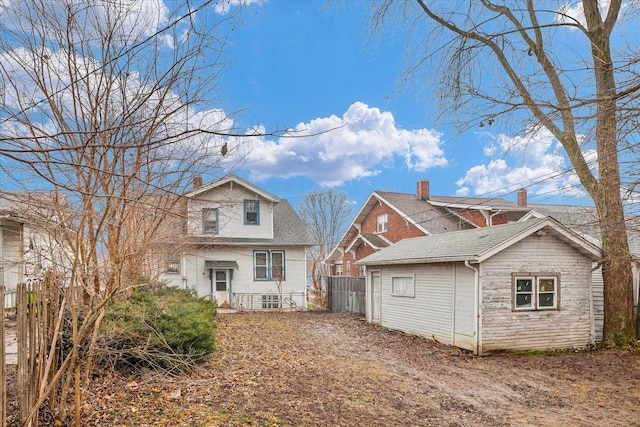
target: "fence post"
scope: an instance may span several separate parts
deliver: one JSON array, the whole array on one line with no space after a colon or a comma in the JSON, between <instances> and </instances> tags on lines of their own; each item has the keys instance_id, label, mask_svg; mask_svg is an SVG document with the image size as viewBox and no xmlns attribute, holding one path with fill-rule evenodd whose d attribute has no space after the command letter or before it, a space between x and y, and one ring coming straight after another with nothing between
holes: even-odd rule
<instances>
[{"instance_id":1,"label":"fence post","mask_svg":"<svg viewBox=\"0 0 640 427\"><path fill-rule=\"evenodd\" d=\"M6 427L6 408L7 404L6 395L6 367L5 344L5 328L4 315L5 305L4 297L5 287L0 285L0 306L3 315L0 318L0 339L1 343L0 352L0 427Z\"/></svg>"}]
</instances>

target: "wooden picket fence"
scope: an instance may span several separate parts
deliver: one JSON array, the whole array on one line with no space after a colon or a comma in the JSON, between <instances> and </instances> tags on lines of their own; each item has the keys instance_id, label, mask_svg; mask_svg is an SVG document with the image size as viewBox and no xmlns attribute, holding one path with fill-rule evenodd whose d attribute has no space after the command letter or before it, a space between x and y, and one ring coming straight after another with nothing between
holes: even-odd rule
<instances>
[{"instance_id":1,"label":"wooden picket fence","mask_svg":"<svg viewBox=\"0 0 640 427\"><path fill-rule=\"evenodd\" d=\"M38 426L38 414L33 409L41 391L41 380L52 374L41 371L47 366L46 357L57 357L56 353L47 354L47 349L51 348L50 341L57 338L50 336L51 326L57 317L60 308L57 302L58 298L50 298L42 282L34 282L26 284L19 284L16 293L16 330L17 352L16 379L18 402L18 417L19 425L27 427ZM0 352L0 423L0 427L5 427L7 422L7 374L5 344L4 295L5 291L4 287L0 287L0 302L3 314L0 323L0 337L3 343Z\"/></svg>"}]
</instances>

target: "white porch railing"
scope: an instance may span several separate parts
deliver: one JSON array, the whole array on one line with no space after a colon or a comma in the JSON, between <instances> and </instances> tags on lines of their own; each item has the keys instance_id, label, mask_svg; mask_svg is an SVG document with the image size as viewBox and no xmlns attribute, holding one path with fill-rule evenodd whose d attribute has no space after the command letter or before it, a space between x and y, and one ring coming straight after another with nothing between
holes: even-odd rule
<instances>
[{"instance_id":1,"label":"white porch railing","mask_svg":"<svg viewBox=\"0 0 640 427\"><path fill-rule=\"evenodd\" d=\"M306 296L305 292L283 292L282 294L278 293L234 293L233 298L232 307L237 309L256 310L298 310L305 309L306 305Z\"/></svg>"}]
</instances>

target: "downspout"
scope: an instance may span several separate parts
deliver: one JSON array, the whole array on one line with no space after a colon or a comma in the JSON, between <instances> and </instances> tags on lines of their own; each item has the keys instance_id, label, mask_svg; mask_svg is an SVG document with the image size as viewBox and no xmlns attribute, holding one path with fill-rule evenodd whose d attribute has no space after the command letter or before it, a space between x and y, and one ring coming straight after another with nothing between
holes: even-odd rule
<instances>
[{"instance_id":1,"label":"downspout","mask_svg":"<svg viewBox=\"0 0 640 427\"><path fill-rule=\"evenodd\" d=\"M187 281L187 268L186 263L187 259L185 254L183 251L182 256L181 264L182 272L181 270L182 277L182 281L183 289L187 289L188 284Z\"/></svg>"},{"instance_id":2,"label":"downspout","mask_svg":"<svg viewBox=\"0 0 640 427\"><path fill-rule=\"evenodd\" d=\"M589 292L589 305L590 327L590 344L595 345L596 343L595 318L594 296L593 294L594 290L593 285L593 273L602 267L602 262L598 261L591 269L591 286Z\"/></svg>"},{"instance_id":3,"label":"downspout","mask_svg":"<svg viewBox=\"0 0 640 427\"><path fill-rule=\"evenodd\" d=\"M475 267L471 266L470 262L465 259L464 266L474 271L475 282L474 285L474 297L475 301L474 308L474 318L476 322L475 339L475 351L474 353L480 356L482 355L481 338L481 329L480 314L481 316L480 308L480 304L479 295L480 297L479 270Z\"/></svg>"},{"instance_id":4,"label":"downspout","mask_svg":"<svg viewBox=\"0 0 640 427\"><path fill-rule=\"evenodd\" d=\"M235 270L231 267L228 271L229 291L229 305L231 308L235 308L233 302L234 302L233 295L232 283L233 281L233 271Z\"/></svg>"}]
</instances>

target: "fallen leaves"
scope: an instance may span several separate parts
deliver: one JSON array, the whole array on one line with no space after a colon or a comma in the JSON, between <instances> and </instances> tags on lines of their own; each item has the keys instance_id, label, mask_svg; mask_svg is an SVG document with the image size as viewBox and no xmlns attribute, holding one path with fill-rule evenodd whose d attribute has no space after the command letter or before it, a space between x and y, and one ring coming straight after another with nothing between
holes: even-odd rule
<instances>
[{"instance_id":1,"label":"fallen leaves","mask_svg":"<svg viewBox=\"0 0 640 427\"><path fill-rule=\"evenodd\" d=\"M523 424L537 424L537 414L544 412L549 424L562 425L562 418L588 411L595 421L599 415L622 418L610 420L612 425L621 420L627 410L636 406L637 396L632 394L633 387L606 405L618 405L615 412L599 405L616 378L640 378L640 356L631 354L623 357L603 352L602 360L588 355L559 355L548 358L515 356L506 358L451 357L453 349L423 338L394 332L347 315L328 313L244 313L219 315L217 343L219 350L193 372L180 376L165 376L150 372L125 378L115 374L95 379L90 388L83 416L84 426L169 426L173 427L248 426L308 426L331 425L341 426L470 425L509 425L512 421ZM537 395L562 397L552 406L547 406L552 399L534 399ZM524 399L529 402L526 409L517 404ZM133 391L130 386L133 381L138 385ZM572 403L572 392L578 399ZM511 387L521 383L527 386Z\"/></svg>"}]
</instances>

